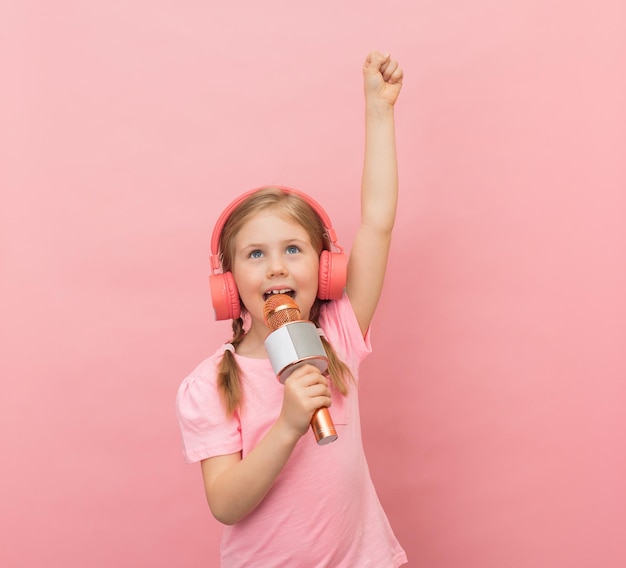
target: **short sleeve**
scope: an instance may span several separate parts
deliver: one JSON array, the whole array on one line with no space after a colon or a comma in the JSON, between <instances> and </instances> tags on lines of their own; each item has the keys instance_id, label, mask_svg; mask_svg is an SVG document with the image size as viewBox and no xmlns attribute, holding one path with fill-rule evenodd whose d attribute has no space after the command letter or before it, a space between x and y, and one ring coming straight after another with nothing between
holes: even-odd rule
<instances>
[{"instance_id":1,"label":"short sleeve","mask_svg":"<svg viewBox=\"0 0 626 568\"><path fill-rule=\"evenodd\" d=\"M371 352L370 335L370 328L363 336L349 299L345 293L341 299L325 304L320 315L320 325L329 341L344 361L354 368L358 368L361 361Z\"/></svg>"},{"instance_id":2,"label":"short sleeve","mask_svg":"<svg viewBox=\"0 0 626 568\"><path fill-rule=\"evenodd\" d=\"M239 452L242 448L240 421L237 414L232 417L227 416L222 406L215 379L215 370L212 364L213 370L209 378L198 374L192 374L183 381L178 390L176 399L177 415L182 438L184 459L188 463L196 462L211 457Z\"/></svg>"}]
</instances>

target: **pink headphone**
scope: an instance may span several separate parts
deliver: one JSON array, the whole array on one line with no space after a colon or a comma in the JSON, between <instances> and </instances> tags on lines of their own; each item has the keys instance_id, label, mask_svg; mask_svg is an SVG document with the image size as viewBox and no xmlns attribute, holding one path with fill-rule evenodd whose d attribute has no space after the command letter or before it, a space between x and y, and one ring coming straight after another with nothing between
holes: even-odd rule
<instances>
[{"instance_id":1,"label":"pink headphone","mask_svg":"<svg viewBox=\"0 0 626 568\"><path fill-rule=\"evenodd\" d=\"M219 240L223 229L228 219L235 209L252 194L263 189L273 188L278 189L285 193L294 194L303 199L317 214L325 227L327 235L333 246L337 248L338 252L323 250L320 256L318 291L318 298L325 300L338 299L342 296L346 281L348 255L343 252L343 248L337 244L335 232L328 216L321 206L314 200L305 194L292 188L281 186L263 186L249 191L240 196L228 205L218 219L214 228L211 241L211 268L213 273L209 276L209 280L213 306L216 320L236 319L241 316L240 299L232 273L222 271L219 253Z\"/></svg>"}]
</instances>

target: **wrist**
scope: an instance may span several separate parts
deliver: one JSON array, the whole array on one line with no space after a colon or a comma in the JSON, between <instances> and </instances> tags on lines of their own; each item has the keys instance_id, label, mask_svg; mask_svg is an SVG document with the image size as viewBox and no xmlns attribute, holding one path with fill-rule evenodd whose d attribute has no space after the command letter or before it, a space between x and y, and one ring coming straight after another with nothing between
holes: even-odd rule
<instances>
[{"instance_id":1,"label":"wrist","mask_svg":"<svg viewBox=\"0 0 626 568\"><path fill-rule=\"evenodd\" d=\"M365 112L367 116L382 117L394 117L394 105L383 101L367 101L366 99Z\"/></svg>"},{"instance_id":2,"label":"wrist","mask_svg":"<svg viewBox=\"0 0 626 568\"><path fill-rule=\"evenodd\" d=\"M285 419L281 414L276 421L273 428L275 429L277 437L280 439L280 443L285 445L287 447L291 447L295 446L303 434L292 426L287 419Z\"/></svg>"}]
</instances>

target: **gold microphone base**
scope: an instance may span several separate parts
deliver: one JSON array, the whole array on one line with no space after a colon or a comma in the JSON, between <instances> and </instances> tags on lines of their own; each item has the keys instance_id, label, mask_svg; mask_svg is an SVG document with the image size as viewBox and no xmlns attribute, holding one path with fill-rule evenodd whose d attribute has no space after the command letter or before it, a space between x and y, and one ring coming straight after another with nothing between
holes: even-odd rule
<instances>
[{"instance_id":1,"label":"gold microphone base","mask_svg":"<svg viewBox=\"0 0 626 568\"><path fill-rule=\"evenodd\" d=\"M337 440L338 436L334 426L334 424L327 408L321 408L316 411L313 416L311 422L311 427L315 436L318 445L325 445Z\"/></svg>"}]
</instances>

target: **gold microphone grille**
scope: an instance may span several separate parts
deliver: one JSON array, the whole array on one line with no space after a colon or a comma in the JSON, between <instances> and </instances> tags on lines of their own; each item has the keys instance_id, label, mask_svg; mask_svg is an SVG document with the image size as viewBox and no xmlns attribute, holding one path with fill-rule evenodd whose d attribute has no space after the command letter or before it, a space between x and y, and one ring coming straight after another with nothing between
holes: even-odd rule
<instances>
[{"instance_id":1,"label":"gold microphone grille","mask_svg":"<svg viewBox=\"0 0 626 568\"><path fill-rule=\"evenodd\" d=\"M301 317L299 309L294 300L289 296L285 294L277 294L269 297L266 301L264 307L264 317L266 325L273 331L286 324L295 321L299 321Z\"/></svg>"}]
</instances>

